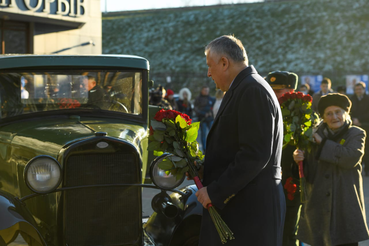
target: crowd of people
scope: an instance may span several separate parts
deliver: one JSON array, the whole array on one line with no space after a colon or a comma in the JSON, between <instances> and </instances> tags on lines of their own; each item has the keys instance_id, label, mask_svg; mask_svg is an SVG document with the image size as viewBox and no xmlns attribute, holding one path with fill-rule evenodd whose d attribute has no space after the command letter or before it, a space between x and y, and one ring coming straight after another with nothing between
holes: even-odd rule
<instances>
[{"instance_id":1,"label":"crowd of people","mask_svg":"<svg viewBox=\"0 0 369 246\"><path fill-rule=\"evenodd\" d=\"M205 155L205 160L202 167L202 180L204 187L198 190L196 194L199 202L204 206L199 245L221 245L220 241L213 236L216 232L206 207L210 202L217 208L222 218L233 231L235 238L226 245L290 246L308 245L319 246L357 246L359 242L369 239L369 234L366 218L363 190L362 167L365 175L369 175L369 156L366 152L368 144L366 133L369 129L369 97L366 93L366 84L360 81L354 85L354 94L349 98L345 93L345 88L338 88L337 92L333 92L331 80L325 77L321 82L320 91L314 93L308 83L299 86L300 93L312 95L312 108L319 119L319 124L314 127L312 146L310 151L299 149L292 145L282 149L284 127L282 113L278 99L286 93L291 93L297 91L298 77L295 73L286 71L273 71L264 78L259 75L253 66L248 64L248 59L241 41L233 36L225 35L212 40L205 48L206 62L208 66L208 75L214 82L218 90L215 98L209 96L209 87L203 86L199 95L191 106L191 92L186 88L181 90L177 102L170 96L174 94L172 90L167 91L167 100L162 92L163 107L176 109L195 117L201 122L201 138ZM306 181L307 201L301 202L299 194L299 170L297 165L303 162ZM291 183L297 187L295 196L288 196L287 183ZM211 126L211 132L205 135Z\"/></svg>"}]
</instances>

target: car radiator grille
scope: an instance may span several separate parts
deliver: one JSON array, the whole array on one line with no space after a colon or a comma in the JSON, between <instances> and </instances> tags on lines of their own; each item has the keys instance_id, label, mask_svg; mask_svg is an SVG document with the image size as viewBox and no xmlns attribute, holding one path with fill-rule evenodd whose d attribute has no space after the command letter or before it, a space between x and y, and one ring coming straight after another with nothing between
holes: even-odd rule
<instances>
[{"instance_id":1,"label":"car radiator grille","mask_svg":"<svg viewBox=\"0 0 369 246\"><path fill-rule=\"evenodd\" d=\"M141 189L138 187L131 187L108 187L86 188L64 191L64 234L66 244L70 246L95 245L134 245L140 240L141 230ZM140 183L139 176L140 166L132 153L116 153L112 154L97 154L71 155L68 159L65 167L64 186L69 187L85 185L112 184L136 184Z\"/></svg>"}]
</instances>

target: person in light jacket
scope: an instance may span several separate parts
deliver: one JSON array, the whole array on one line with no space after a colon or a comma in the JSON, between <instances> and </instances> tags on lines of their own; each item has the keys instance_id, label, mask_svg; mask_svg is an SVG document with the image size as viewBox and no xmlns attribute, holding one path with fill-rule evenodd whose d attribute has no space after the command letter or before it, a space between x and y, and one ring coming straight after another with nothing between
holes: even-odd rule
<instances>
[{"instance_id":1,"label":"person in light jacket","mask_svg":"<svg viewBox=\"0 0 369 246\"><path fill-rule=\"evenodd\" d=\"M351 106L351 102L347 96L339 93L333 93L321 97L318 106L319 113L323 120L314 134L315 144L310 152L296 149L293 155L295 162L303 161L306 179L307 201L302 207L297 238L303 242L315 246L340 245L351 246L358 245L358 242L369 238L369 234L366 219L363 190L362 169L361 163L364 152L365 137L366 133L363 129L352 125L349 114Z\"/></svg>"}]
</instances>

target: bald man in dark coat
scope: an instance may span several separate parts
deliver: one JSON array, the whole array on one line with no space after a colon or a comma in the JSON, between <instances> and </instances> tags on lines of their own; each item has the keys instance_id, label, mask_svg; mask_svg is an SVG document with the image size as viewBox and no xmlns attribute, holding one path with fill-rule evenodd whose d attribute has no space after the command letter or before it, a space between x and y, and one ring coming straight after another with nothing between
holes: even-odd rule
<instances>
[{"instance_id":1,"label":"bald man in dark coat","mask_svg":"<svg viewBox=\"0 0 369 246\"><path fill-rule=\"evenodd\" d=\"M232 36L222 36L209 43L205 50L208 69L208 76L213 79L217 87L226 93L212 127L208 135L204 166L203 188L196 193L199 201L205 208L210 202L214 205L223 219L234 233L235 239L230 241L225 245L230 246L248 245L253 246L281 246L285 211L285 200L281 180L281 170L280 165L283 135L283 125L279 103L273 91L266 81L259 75L253 66L249 66L245 50L240 40ZM208 211L204 208L200 238L200 246L213 246L222 245L215 227L211 219Z\"/></svg>"}]
</instances>

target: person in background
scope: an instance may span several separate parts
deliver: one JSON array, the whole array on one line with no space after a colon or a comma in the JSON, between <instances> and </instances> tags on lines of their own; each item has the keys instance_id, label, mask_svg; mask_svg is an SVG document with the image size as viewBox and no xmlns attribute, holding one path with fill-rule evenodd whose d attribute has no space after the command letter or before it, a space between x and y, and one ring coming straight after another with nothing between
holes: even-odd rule
<instances>
[{"instance_id":1,"label":"person in background","mask_svg":"<svg viewBox=\"0 0 369 246\"><path fill-rule=\"evenodd\" d=\"M366 93L366 84L363 82L359 82L354 85L354 94L351 98L352 103L351 116L353 124L362 128L369 134L369 97ZM369 176L369 142L366 136L365 147L365 153L363 158L364 166L364 171L366 176Z\"/></svg>"},{"instance_id":2,"label":"person in background","mask_svg":"<svg viewBox=\"0 0 369 246\"><path fill-rule=\"evenodd\" d=\"M166 91L160 84L156 89L151 91L149 97L149 104L162 107L164 109L169 110L167 109L171 110L172 108L169 102L164 98L166 93Z\"/></svg>"},{"instance_id":3,"label":"person in background","mask_svg":"<svg viewBox=\"0 0 369 246\"><path fill-rule=\"evenodd\" d=\"M296 237L297 228L298 224L301 205L300 198L300 193L298 189L294 194L289 194L288 189L290 185L295 184L297 188L300 184L298 166L294 162L293 157L293 153L296 148L292 145L287 145L282 151L281 167L282 169L282 183L284 187L284 191L286 200L286 214L283 235L283 246L296 246L301 245ZM294 73L286 71L275 71L268 74L266 80L272 88L277 97L280 98L284 94L293 92L296 90L298 82L298 76Z\"/></svg>"},{"instance_id":4,"label":"person in background","mask_svg":"<svg viewBox=\"0 0 369 246\"><path fill-rule=\"evenodd\" d=\"M337 93L344 94L346 94L346 86L338 86L337 89Z\"/></svg>"},{"instance_id":5,"label":"person in background","mask_svg":"<svg viewBox=\"0 0 369 246\"><path fill-rule=\"evenodd\" d=\"M22 76L21 79L21 99L28 99L29 97L29 93L25 88L27 83L27 79L26 78Z\"/></svg>"},{"instance_id":6,"label":"person in background","mask_svg":"<svg viewBox=\"0 0 369 246\"><path fill-rule=\"evenodd\" d=\"M215 98L215 102L213 108L213 114L214 118L215 118L218 112L222 101L224 96L224 92L219 89L216 92Z\"/></svg>"},{"instance_id":7,"label":"person in background","mask_svg":"<svg viewBox=\"0 0 369 246\"><path fill-rule=\"evenodd\" d=\"M313 96L314 92L313 89L312 91L309 84L303 84L300 86L300 90L299 91L305 94L310 94L308 95Z\"/></svg>"},{"instance_id":8,"label":"person in background","mask_svg":"<svg viewBox=\"0 0 369 246\"><path fill-rule=\"evenodd\" d=\"M306 180L307 202L303 203L299 223L297 238L304 243L315 246L357 246L359 241L368 240L369 233L366 221L365 204L363 192L363 181L361 173L362 168L361 161L364 153L365 131L358 127L352 126L350 116L351 102L347 96L339 93L333 93L321 97L318 106L318 112L323 120L313 135L315 142L310 152L296 149L293 155L295 162L303 161Z\"/></svg>"},{"instance_id":9,"label":"person in background","mask_svg":"<svg viewBox=\"0 0 369 246\"><path fill-rule=\"evenodd\" d=\"M187 88L182 88L179 92L179 99L177 102L177 107L179 112L187 114L190 117L192 117L192 105L190 101L192 96L192 95L191 91Z\"/></svg>"},{"instance_id":10,"label":"person in background","mask_svg":"<svg viewBox=\"0 0 369 246\"><path fill-rule=\"evenodd\" d=\"M333 91L331 88L331 80L328 78L323 78L323 79L320 86L321 90L313 95L312 108L313 111L317 113L318 113L318 105L320 98L324 95L326 95L330 93L333 93Z\"/></svg>"},{"instance_id":11,"label":"person in background","mask_svg":"<svg viewBox=\"0 0 369 246\"><path fill-rule=\"evenodd\" d=\"M204 206L199 241L199 246L221 246L222 244L206 207L210 202L217 209L221 217L233 232L235 239L227 242L226 246L238 246L242 245L259 246L281 246L285 213L285 201L281 179L280 163L283 133L283 125L279 103L273 91L266 81L259 75L253 66L248 64L248 59L242 42L233 36L225 35L215 39L206 46L205 52L208 69L207 75L213 80L217 88L226 92L216 118L207 138L207 145L203 167L203 187L196 192L197 199Z\"/></svg>"},{"instance_id":12,"label":"person in background","mask_svg":"<svg viewBox=\"0 0 369 246\"><path fill-rule=\"evenodd\" d=\"M172 110L176 110L177 112L178 108L177 103L174 97L174 93L173 90L169 89L166 92L166 96L165 98L170 104L172 108Z\"/></svg>"},{"instance_id":13,"label":"person in background","mask_svg":"<svg viewBox=\"0 0 369 246\"><path fill-rule=\"evenodd\" d=\"M85 86L88 92L88 99L87 104L95 105L101 107L104 100L104 91L97 83L94 76L87 76L87 79L84 80Z\"/></svg>"},{"instance_id":14,"label":"person in background","mask_svg":"<svg viewBox=\"0 0 369 246\"><path fill-rule=\"evenodd\" d=\"M208 86L204 86L201 88L200 95L195 99L194 106L194 110L198 119L200 122L201 141L203 150L205 153L206 147L206 138L207 134L210 129L214 119L212 109L215 99L209 95L209 90L210 90Z\"/></svg>"}]
</instances>

